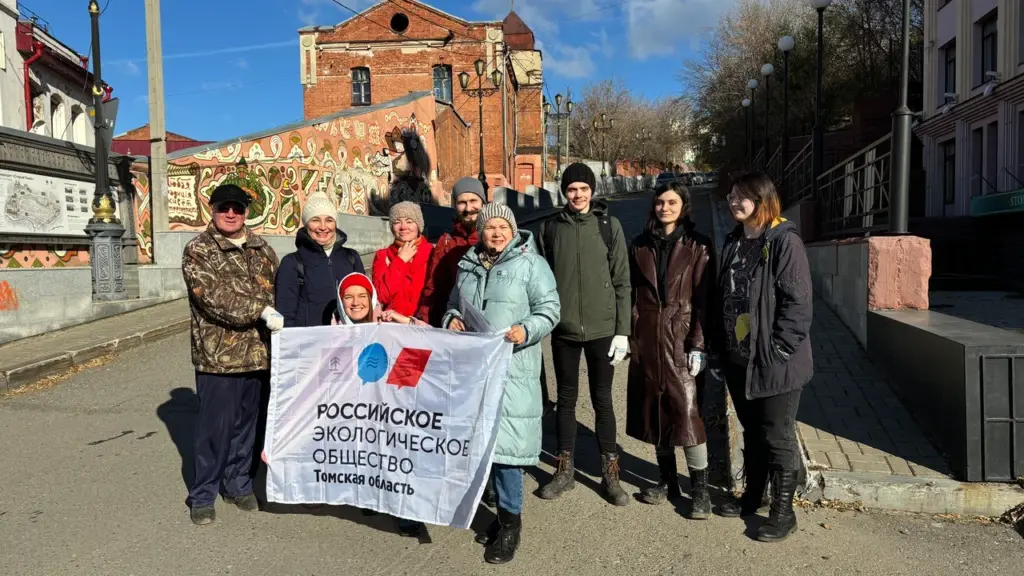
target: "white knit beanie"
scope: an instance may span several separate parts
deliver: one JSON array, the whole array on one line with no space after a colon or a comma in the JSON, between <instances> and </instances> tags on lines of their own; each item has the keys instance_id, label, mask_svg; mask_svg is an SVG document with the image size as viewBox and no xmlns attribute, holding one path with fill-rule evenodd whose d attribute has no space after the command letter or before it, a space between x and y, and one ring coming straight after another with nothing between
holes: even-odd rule
<instances>
[{"instance_id":1,"label":"white knit beanie","mask_svg":"<svg viewBox=\"0 0 1024 576\"><path fill-rule=\"evenodd\" d=\"M482 237L486 223L489 219L496 218L500 218L506 220L510 225L512 232L512 238L515 239L518 235L518 229L515 217L513 212L507 205L499 203L490 203L483 206L477 219L477 226L478 232Z\"/></svg>"},{"instance_id":2,"label":"white knit beanie","mask_svg":"<svg viewBox=\"0 0 1024 576\"><path fill-rule=\"evenodd\" d=\"M324 217L329 216L337 221L337 207L325 193L321 192L316 192L307 196L302 212L302 222L304 226L313 218L319 216Z\"/></svg>"}]
</instances>

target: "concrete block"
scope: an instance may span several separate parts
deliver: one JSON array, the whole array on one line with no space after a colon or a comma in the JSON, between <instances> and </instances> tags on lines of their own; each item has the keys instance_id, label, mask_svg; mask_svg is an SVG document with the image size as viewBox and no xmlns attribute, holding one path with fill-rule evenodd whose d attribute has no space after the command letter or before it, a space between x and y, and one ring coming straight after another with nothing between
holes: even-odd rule
<instances>
[{"instance_id":1,"label":"concrete block","mask_svg":"<svg viewBox=\"0 0 1024 576\"><path fill-rule=\"evenodd\" d=\"M903 476L913 476L913 473L906 460L893 456L887 457L887 462L891 469L893 474Z\"/></svg>"},{"instance_id":2,"label":"concrete block","mask_svg":"<svg viewBox=\"0 0 1024 576\"><path fill-rule=\"evenodd\" d=\"M139 335L142 341L146 343L158 340L174 334L182 332L189 329L191 324L191 319L184 319L173 323L145 331Z\"/></svg>"},{"instance_id":3,"label":"concrete block","mask_svg":"<svg viewBox=\"0 0 1024 576\"><path fill-rule=\"evenodd\" d=\"M193 238L200 233L197 231L171 231L155 233L153 239L153 251L155 264L162 266L181 267L182 255L185 245Z\"/></svg>"},{"instance_id":4,"label":"concrete block","mask_svg":"<svg viewBox=\"0 0 1024 576\"><path fill-rule=\"evenodd\" d=\"M845 502L861 502L865 507L933 514L955 514L975 516L998 516L1024 501L1024 490L1014 485L986 483L963 483L946 478L922 478L885 474L829 471L821 472L824 487L823 498Z\"/></svg>"},{"instance_id":5,"label":"concrete block","mask_svg":"<svg viewBox=\"0 0 1024 576\"><path fill-rule=\"evenodd\" d=\"M867 296L869 309L873 310L928 309L928 286L932 268L930 243L928 239L911 236L899 237L871 237L868 243L867 281L868 289Z\"/></svg>"},{"instance_id":6,"label":"concrete block","mask_svg":"<svg viewBox=\"0 0 1024 576\"><path fill-rule=\"evenodd\" d=\"M72 350L68 353L71 355L73 365L77 366L99 357L113 353L118 350L118 341L114 340L93 345L77 350Z\"/></svg>"},{"instance_id":7,"label":"concrete block","mask_svg":"<svg viewBox=\"0 0 1024 576\"><path fill-rule=\"evenodd\" d=\"M71 368L73 364L71 353L66 353L45 360L39 361L14 368L4 373L7 381L8 392L12 392L18 389L48 376Z\"/></svg>"}]
</instances>

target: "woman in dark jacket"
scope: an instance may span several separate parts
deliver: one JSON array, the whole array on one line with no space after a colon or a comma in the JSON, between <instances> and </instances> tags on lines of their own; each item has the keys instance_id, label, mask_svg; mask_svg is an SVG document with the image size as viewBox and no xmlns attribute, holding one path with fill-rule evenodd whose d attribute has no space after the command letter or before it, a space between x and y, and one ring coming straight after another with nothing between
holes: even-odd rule
<instances>
[{"instance_id":1,"label":"woman in dark jacket","mask_svg":"<svg viewBox=\"0 0 1024 576\"><path fill-rule=\"evenodd\" d=\"M705 365L704 340L705 303L710 274L705 273L710 251L710 240L694 231L689 217L690 197L685 185L675 182L656 188L646 230L631 243L630 262L632 294L632 321L631 354L627 390L626 431L628 435L655 446L661 479L657 486L643 490L639 499L654 505L680 497L675 448L682 445L689 470L692 506L690 518L705 519L712 513L708 487L708 464L705 429L699 412L696 378Z\"/></svg>"},{"instance_id":2,"label":"woman in dark jacket","mask_svg":"<svg viewBox=\"0 0 1024 576\"><path fill-rule=\"evenodd\" d=\"M763 173L745 174L734 181L727 199L737 226L725 241L715 293L715 339L713 345L744 432L745 491L739 501L723 504L721 514L728 517L755 515L770 477L772 497L769 520L758 531L759 541L780 541L795 531L797 523L792 504L802 463L794 426L802 387L811 379L813 372L810 333L813 308L811 280L805 247L794 225L780 217L780 201L772 180Z\"/></svg>"},{"instance_id":3,"label":"woman in dark jacket","mask_svg":"<svg viewBox=\"0 0 1024 576\"><path fill-rule=\"evenodd\" d=\"M337 210L332 201L323 192L316 192L307 197L302 213L303 227L296 236L296 252L285 256L277 273L275 289L276 308L285 317L285 327L302 327L330 325L337 310L337 292L340 280L354 272L364 274L364 268L358 253L343 246L347 238L344 232L337 230L336 218Z\"/></svg>"}]
</instances>

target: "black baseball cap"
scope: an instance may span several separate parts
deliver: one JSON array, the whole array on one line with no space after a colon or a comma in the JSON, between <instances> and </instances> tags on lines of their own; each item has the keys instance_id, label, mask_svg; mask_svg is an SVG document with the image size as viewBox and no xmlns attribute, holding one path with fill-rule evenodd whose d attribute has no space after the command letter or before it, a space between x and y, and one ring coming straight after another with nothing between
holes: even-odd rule
<instances>
[{"instance_id":1,"label":"black baseball cap","mask_svg":"<svg viewBox=\"0 0 1024 576\"><path fill-rule=\"evenodd\" d=\"M212 206L228 202L234 202L246 208L251 203L252 199L248 193L236 185L232 184L225 184L217 187L210 196L209 203Z\"/></svg>"}]
</instances>

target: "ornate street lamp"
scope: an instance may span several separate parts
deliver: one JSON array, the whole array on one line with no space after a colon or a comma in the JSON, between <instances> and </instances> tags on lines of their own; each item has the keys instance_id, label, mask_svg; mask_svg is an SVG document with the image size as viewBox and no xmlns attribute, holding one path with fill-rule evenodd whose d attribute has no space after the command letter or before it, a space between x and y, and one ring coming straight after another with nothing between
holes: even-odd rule
<instances>
[{"instance_id":1,"label":"ornate street lamp","mask_svg":"<svg viewBox=\"0 0 1024 576\"><path fill-rule=\"evenodd\" d=\"M568 119L574 108L574 103L571 99L566 102L564 114L562 111L562 96L560 93L555 95L555 112L551 113L551 107L550 102L545 101L543 106L546 117L555 119L556 125L556 178L561 178L561 123L562 119ZM567 140L568 138L568 124L567 126Z\"/></svg>"},{"instance_id":2,"label":"ornate street lamp","mask_svg":"<svg viewBox=\"0 0 1024 576\"><path fill-rule=\"evenodd\" d=\"M483 79L486 69L486 64L484 60L476 59L474 66L478 81L478 88L469 88L470 74L464 71L459 74L459 81L463 91L471 96L475 95L478 97L479 111L479 170L478 177L486 191L488 187L484 165L484 140L483 117L483 98L485 94L490 95L496 93L502 82L502 72L496 68L492 71L491 80L494 88L483 88Z\"/></svg>"},{"instance_id":3,"label":"ornate street lamp","mask_svg":"<svg viewBox=\"0 0 1024 576\"><path fill-rule=\"evenodd\" d=\"M606 113L600 113L600 122L595 118L593 122L593 128L601 134L601 147L602 169L601 176L603 181L607 175L605 166L607 161L605 144L606 142L606 135L609 130L612 129L614 120L608 120Z\"/></svg>"}]
</instances>

